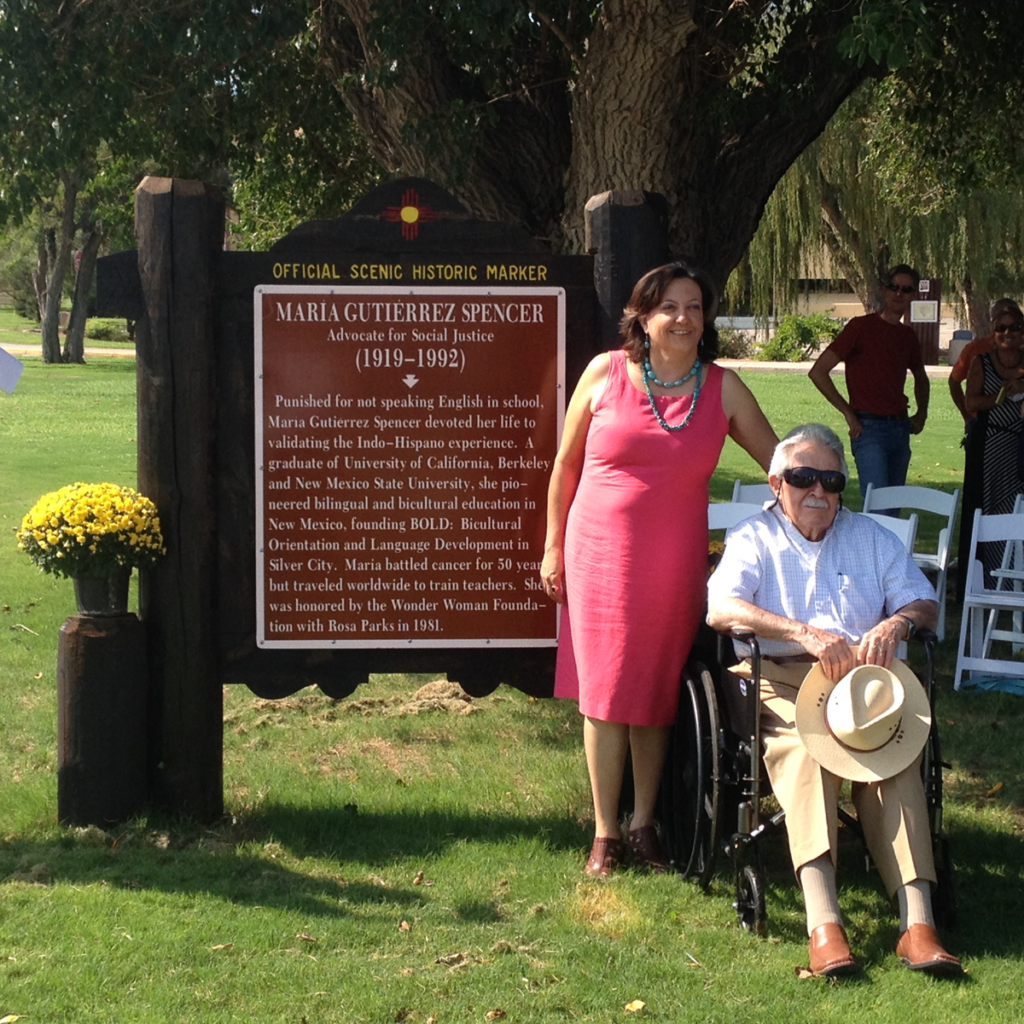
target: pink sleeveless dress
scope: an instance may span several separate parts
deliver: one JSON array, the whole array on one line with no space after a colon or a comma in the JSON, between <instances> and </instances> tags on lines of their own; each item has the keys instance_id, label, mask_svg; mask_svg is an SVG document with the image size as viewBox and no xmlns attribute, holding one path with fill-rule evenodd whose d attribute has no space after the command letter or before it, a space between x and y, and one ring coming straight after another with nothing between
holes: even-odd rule
<instances>
[{"instance_id":1,"label":"pink sleeveless dress","mask_svg":"<svg viewBox=\"0 0 1024 1024\"><path fill-rule=\"evenodd\" d=\"M579 699L580 713L599 720L647 726L670 725L675 721L680 675L705 609L708 562L708 486L729 429L721 399L723 370L711 363L693 417L685 429L669 433L656 420L645 391L634 388L626 372L626 352L612 351L609 378L589 426L582 476L568 515L565 546L566 603L563 607L556 669L555 696ZM691 396L656 398L660 412L671 426L680 423L690 408Z\"/></svg>"}]
</instances>

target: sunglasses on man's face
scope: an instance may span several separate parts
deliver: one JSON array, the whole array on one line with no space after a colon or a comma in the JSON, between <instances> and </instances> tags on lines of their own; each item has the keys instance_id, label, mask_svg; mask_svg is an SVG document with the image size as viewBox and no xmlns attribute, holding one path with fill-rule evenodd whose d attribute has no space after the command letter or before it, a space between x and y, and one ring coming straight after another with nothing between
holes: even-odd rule
<instances>
[{"instance_id":1,"label":"sunglasses on man's face","mask_svg":"<svg viewBox=\"0 0 1024 1024\"><path fill-rule=\"evenodd\" d=\"M820 482L824 491L835 494L840 493L844 490L846 483L846 476L838 470L821 470L805 467L795 467L782 470L782 476L786 483L795 488L803 490L813 487L816 482Z\"/></svg>"},{"instance_id":2,"label":"sunglasses on man's face","mask_svg":"<svg viewBox=\"0 0 1024 1024\"><path fill-rule=\"evenodd\" d=\"M902 286L892 283L886 285L886 289L894 293L902 293L907 295L915 293L918 289L914 286Z\"/></svg>"},{"instance_id":3,"label":"sunglasses on man's face","mask_svg":"<svg viewBox=\"0 0 1024 1024\"><path fill-rule=\"evenodd\" d=\"M1024 323L1020 322L1009 323L996 325L994 328L994 333L1019 332L1024 331Z\"/></svg>"}]
</instances>

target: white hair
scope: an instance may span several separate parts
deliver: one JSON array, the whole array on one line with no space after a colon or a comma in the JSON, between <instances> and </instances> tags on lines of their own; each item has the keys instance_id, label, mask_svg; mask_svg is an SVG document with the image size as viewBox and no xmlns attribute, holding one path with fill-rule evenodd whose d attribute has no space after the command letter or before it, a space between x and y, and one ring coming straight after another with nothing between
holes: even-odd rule
<instances>
[{"instance_id":1,"label":"white hair","mask_svg":"<svg viewBox=\"0 0 1024 1024\"><path fill-rule=\"evenodd\" d=\"M840 470L849 481L849 475L843 443L835 432L825 425L818 423L810 423L794 427L776 446L769 467L769 476L779 477L784 469L789 468L788 463L789 456L792 450L802 445L813 444L824 446L834 452L838 459Z\"/></svg>"}]
</instances>

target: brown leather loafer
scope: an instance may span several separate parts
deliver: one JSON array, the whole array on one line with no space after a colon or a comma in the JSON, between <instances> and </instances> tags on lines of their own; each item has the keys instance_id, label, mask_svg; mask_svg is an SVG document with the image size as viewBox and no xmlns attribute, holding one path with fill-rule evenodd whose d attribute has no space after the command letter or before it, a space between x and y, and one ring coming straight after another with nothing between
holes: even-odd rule
<instances>
[{"instance_id":1,"label":"brown leather loafer","mask_svg":"<svg viewBox=\"0 0 1024 1024\"><path fill-rule=\"evenodd\" d=\"M632 852L633 862L636 867L658 874L668 873L669 865L660 845L655 827L648 825L635 830L627 831L627 839Z\"/></svg>"},{"instance_id":2,"label":"brown leather loafer","mask_svg":"<svg viewBox=\"0 0 1024 1024\"><path fill-rule=\"evenodd\" d=\"M933 926L923 923L911 925L900 937L896 947L897 955L906 967L914 971L921 971L935 976L958 977L964 973L960 960L945 950L941 944Z\"/></svg>"},{"instance_id":3,"label":"brown leather loafer","mask_svg":"<svg viewBox=\"0 0 1024 1024\"><path fill-rule=\"evenodd\" d=\"M813 929L810 936L809 947L810 970L816 976L832 978L857 973L858 967L852 955L845 930L841 925L834 923L826 923Z\"/></svg>"},{"instance_id":4,"label":"brown leather loafer","mask_svg":"<svg viewBox=\"0 0 1024 1024\"><path fill-rule=\"evenodd\" d=\"M596 837L583 873L589 876L599 878L606 878L620 866L625 850L625 846L621 839L606 837Z\"/></svg>"}]
</instances>

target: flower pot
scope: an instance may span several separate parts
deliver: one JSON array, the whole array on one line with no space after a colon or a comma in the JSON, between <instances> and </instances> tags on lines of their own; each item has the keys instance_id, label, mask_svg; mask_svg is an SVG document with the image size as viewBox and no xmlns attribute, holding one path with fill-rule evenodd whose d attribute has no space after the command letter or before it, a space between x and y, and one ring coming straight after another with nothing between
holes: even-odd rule
<instances>
[{"instance_id":1,"label":"flower pot","mask_svg":"<svg viewBox=\"0 0 1024 1024\"><path fill-rule=\"evenodd\" d=\"M120 568L102 576L76 575L73 580L78 614L97 617L122 615L127 614L129 584L132 568Z\"/></svg>"}]
</instances>

